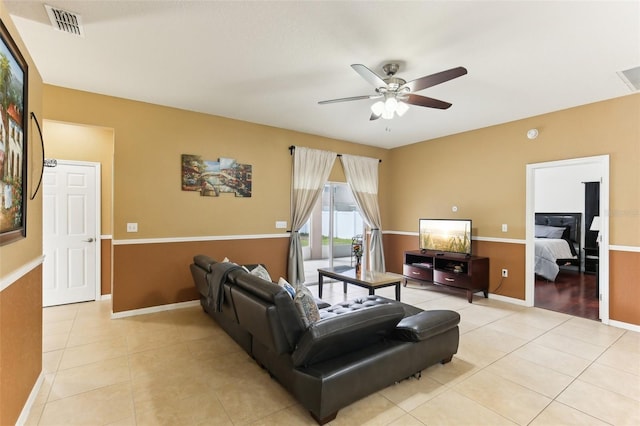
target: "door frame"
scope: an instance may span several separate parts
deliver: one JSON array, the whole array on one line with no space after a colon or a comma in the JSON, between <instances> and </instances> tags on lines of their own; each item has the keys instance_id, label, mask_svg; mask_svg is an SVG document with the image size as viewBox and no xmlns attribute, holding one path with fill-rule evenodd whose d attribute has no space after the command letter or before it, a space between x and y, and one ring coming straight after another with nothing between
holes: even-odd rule
<instances>
[{"instance_id":1,"label":"door frame","mask_svg":"<svg viewBox=\"0 0 640 426\"><path fill-rule=\"evenodd\" d=\"M94 279L96 288L94 301L100 300L102 295L101 294L101 244L102 240L101 235L101 163L96 162L56 159L57 165L82 166L87 167L91 167L95 169L95 185L94 189L95 197L95 232L96 238L95 257L95 275ZM43 236L43 245L44 243L44 234Z\"/></svg>"},{"instance_id":2,"label":"door frame","mask_svg":"<svg viewBox=\"0 0 640 426\"><path fill-rule=\"evenodd\" d=\"M596 156L537 163L526 165L526 221L525 302L525 306L534 306L535 292L534 266L535 262L534 231L535 203L535 174L538 170L551 168L582 165L594 165L599 167L601 175L600 194L600 206L599 211L601 228L600 233L599 256L599 313L600 321L604 324L609 324L609 229L610 159L609 155Z\"/></svg>"}]
</instances>

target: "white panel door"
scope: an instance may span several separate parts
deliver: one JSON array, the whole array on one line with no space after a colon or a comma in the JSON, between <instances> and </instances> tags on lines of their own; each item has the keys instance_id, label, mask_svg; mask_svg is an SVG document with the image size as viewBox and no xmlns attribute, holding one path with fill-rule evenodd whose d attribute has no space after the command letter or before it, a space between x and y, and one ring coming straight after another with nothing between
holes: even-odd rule
<instances>
[{"instance_id":1,"label":"white panel door","mask_svg":"<svg viewBox=\"0 0 640 426\"><path fill-rule=\"evenodd\" d=\"M57 167L45 168L43 179L43 250L45 256L43 266L43 306L48 306L96 300L99 278L99 228L98 223L99 201L99 164L59 161Z\"/></svg>"}]
</instances>

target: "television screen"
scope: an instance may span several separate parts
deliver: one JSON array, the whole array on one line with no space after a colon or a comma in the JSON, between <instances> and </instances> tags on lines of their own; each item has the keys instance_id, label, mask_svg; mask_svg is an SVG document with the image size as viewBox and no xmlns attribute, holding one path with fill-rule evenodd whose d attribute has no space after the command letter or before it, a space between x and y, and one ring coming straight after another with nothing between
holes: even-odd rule
<instances>
[{"instance_id":1,"label":"television screen","mask_svg":"<svg viewBox=\"0 0 640 426\"><path fill-rule=\"evenodd\" d=\"M421 250L440 252L457 253L471 255L471 243L472 221L469 219L419 219L419 245Z\"/></svg>"}]
</instances>

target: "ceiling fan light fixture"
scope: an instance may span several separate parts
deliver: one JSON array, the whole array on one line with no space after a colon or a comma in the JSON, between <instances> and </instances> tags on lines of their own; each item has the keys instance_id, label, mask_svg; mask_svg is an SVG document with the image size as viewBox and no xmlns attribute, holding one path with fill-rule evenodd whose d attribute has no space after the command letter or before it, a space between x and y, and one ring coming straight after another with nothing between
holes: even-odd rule
<instances>
[{"instance_id":1,"label":"ceiling fan light fixture","mask_svg":"<svg viewBox=\"0 0 640 426\"><path fill-rule=\"evenodd\" d=\"M398 105L398 102L395 96L390 96L388 97L387 97L384 103L384 108L386 112L390 112L392 115Z\"/></svg>"},{"instance_id":2,"label":"ceiling fan light fixture","mask_svg":"<svg viewBox=\"0 0 640 426\"><path fill-rule=\"evenodd\" d=\"M382 115L385 110L385 103L382 101L376 101L371 107L371 112L378 116Z\"/></svg>"},{"instance_id":3,"label":"ceiling fan light fixture","mask_svg":"<svg viewBox=\"0 0 640 426\"><path fill-rule=\"evenodd\" d=\"M396 112L399 117L401 117L408 111L409 107L405 102L403 102L399 101L396 108Z\"/></svg>"},{"instance_id":4,"label":"ceiling fan light fixture","mask_svg":"<svg viewBox=\"0 0 640 426\"><path fill-rule=\"evenodd\" d=\"M385 109L382 114L382 118L385 119L389 120L393 118L394 117L394 113L393 111L389 111Z\"/></svg>"}]
</instances>

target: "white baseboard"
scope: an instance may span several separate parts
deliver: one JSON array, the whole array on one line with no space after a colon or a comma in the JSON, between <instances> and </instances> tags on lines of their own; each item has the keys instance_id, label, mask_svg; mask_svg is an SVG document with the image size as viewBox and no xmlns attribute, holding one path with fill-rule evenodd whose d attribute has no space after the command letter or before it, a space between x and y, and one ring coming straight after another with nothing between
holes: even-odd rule
<instances>
[{"instance_id":1,"label":"white baseboard","mask_svg":"<svg viewBox=\"0 0 640 426\"><path fill-rule=\"evenodd\" d=\"M103 301L110 300L112 299L112 295L110 294L104 294L106 295L101 295L98 300Z\"/></svg>"},{"instance_id":2,"label":"white baseboard","mask_svg":"<svg viewBox=\"0 0 640 426\"><path fill-rule=\"evenodd\" d=\"M631 324L614 320L609 320L609 324L608 325L619 328L636 332L640 332L640 326L638 325Z\"/></svg>"},{"instance_id":3,"label":"white baseboard","mask_svg":"<svg viewBox=\"0 0 640 426\"><path fill-rule=\"evenodd\" d=\"M488 296L491 300L492 299L509 303L521 306L529 307L531 306L527 304L525 300L518 299L497 294L489 293Z\"/></svg>"},{"instance_id":4,"label":"white baseboard","mask_svg":"<svg viewBox=\"0 0 640 426\"><path fill-rule=\"evenodd\" d=\"M25 404L16 422L16 426L21 426L25 424L30 414L31 410L44 381L44 373L41 371L39 376L35 383Z\"/></svg>"},{"instance_id":5,"label":"white baseboard","mask_svg":"<svg viewBox=\"0 0 640 426\"><path fill-rule=\"evenodd\" d=\"M113 313L111 315L111 319L115 319L147 314L166 311L179 309L201 305L199 300L193 300L195 301L190 301L171 304L157 306Z\"/></svg>"}]
</instances>

